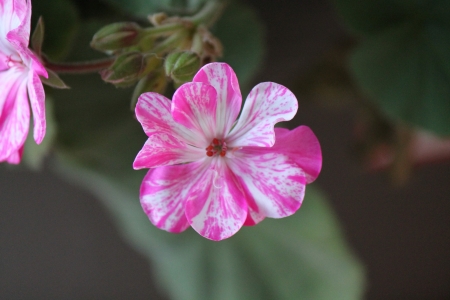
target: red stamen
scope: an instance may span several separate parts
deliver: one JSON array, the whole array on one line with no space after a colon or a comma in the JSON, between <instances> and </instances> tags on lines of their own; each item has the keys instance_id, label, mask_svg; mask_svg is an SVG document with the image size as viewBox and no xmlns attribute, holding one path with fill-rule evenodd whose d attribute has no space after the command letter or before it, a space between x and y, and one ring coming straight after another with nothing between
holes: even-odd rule
<instances>
[{"instance_id":1,"label":"red stamen","mask_svg":"<svg viewBox=\"0 0 450 300\"><path fill-rule=\"evenodd\" d=\"M207 156L211 157L215 154L211 151L207 151L206 154Z\"/></svg>"},{"instance_id":2,"label":"red stamen","mask_svg":"<svg viewBox=\"0 0 450 300\"><path fill-rule=\"evenodd\" d=\"M215 148L211 145L207 147L206 150L209 151L213 150Z\"/></svg>"},{"instance_id":3,"label":"red stamen","mask_svg":"<svg viewBox=\"0 0 450 300\"><path fill-rule=\"evenodd\" d=\"M219 145L219 140L216 138L214 138L212 142L214 145Z\"/></svg>"},{"instance_id":4,"label":"red stamen","mask_svg":"<svg viewBox=\"0 0 450 300\"><path fill-rule=\"evenodd\" d=\"M224 157L226 155L226 151L221 151L220 154L221 157Z\"/></svg>"}]
</instances>

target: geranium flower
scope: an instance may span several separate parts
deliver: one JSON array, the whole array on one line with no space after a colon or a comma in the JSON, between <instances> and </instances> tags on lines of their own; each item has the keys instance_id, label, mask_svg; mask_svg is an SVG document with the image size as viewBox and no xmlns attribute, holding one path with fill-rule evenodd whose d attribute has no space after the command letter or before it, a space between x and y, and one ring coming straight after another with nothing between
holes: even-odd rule
<instances>
[{"instance_id":1,"label":"geranium flower","mask_svg":"<svg viewBox=\"0 0 450 300\"><path fill-rule=\"evenodd\" d=\"M47 77L47 72L35 54L28 49L30 32L31 2L24 0L0 0L0 162L5 161L16 164L20 162L24 143L29 130L30 116L29 99L33 113L34 129L34 140L39 144L43 139L46 131L45 108L45 95L42 83L39 76Z\"/></svg>"},{"instance_id":2,"label":"geranium flower","mask_svg":"<svg viewBox=\"0 0 450 300\"><path fill-rule=\"evenodd\" d=\"M252 89L246 101L239 119L235 122L240 110L242 100L237 78L231 67L224 63L211 63L200 69L191 82L183 84L175 93L172 101L156 93L145 93L140 96L136 108L136 116L149 138L137 156L133 165L135 169L150 168L141 185L140 198L143 209L154 225L170 232L180 232L191 226L204 237L214 240L221 240L232 236L244 225L255 225L266 217L279 218L291 215L299 209L303 199L306 185L316 178L321 168L321 150L316 137L308 127L303 126L291 131L279 128L274 130L275 123L292 119L296 113L298 104L294 95L284 86L270 82L261 83Z\"/></svg>"}]
</instances>

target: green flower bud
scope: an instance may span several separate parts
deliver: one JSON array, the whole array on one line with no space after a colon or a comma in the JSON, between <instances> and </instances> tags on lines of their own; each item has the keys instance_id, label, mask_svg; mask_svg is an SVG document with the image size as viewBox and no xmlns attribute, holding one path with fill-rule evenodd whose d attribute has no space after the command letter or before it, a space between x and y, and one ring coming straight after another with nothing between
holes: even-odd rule
<instances>
[{"instance_id":1,"label":"green flower bud","mask_svg":"<svg viewBox=\"0 0 450 300\"><path fill-rule=\"evenodd\" d=\"M161 59L154 54L143 54L139 52L130 52L119 56L111 66L101 72L102 79L119 87L125 87L133 84L141 78L160 66L161 64Z\"/></svg>"},{"instance_id":2,"label":"green flower bud","mask_svg":"<svg viewBox=\"0 0 450 300\"><path fill-rule=\"evenodd\" d=\"M184 51L180 52L173 52L168 55L165 61L164 67L166 74L172 78L176 83L181 83L191 81L194 75L196 74L200 67L200 58L195 52L189 51Z\"/></svg>"},{"instance_id":3,"label":"green flower bud","mask_svg":"<svg viewBox=\"0 0 450 300\"><path fill-rule=\"evenodd\" d=\"M109 51L114 51L129 47L136 45L139 41L140 37L141 27L137 24L133 22L120 22L107 25L101 29L94 35L92 40L90 44L92 48L97 50L106 52Z\"/></svg>"}]
</instances>

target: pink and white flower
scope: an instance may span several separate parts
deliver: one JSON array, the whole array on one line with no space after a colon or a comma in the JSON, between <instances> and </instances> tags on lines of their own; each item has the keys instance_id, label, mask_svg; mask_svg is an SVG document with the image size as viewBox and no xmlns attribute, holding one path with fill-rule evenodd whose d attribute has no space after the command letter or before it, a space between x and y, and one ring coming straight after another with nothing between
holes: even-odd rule
<instances>
[{"instance_id":1,"label":"pink and white flower","mask_svg":"<svg viewBox=\"0 0 450 300\"><path fill-rule=\"evenodd\" d=\"M305 185L315 180L321 169L322 160L319 142L308 126L301 126L291 131L273 127L275 123L292 119L296 113L298 105L295 96L284 86L270 82L260 83L251 90L237 122L242 100L237 78L231 67L224 63L211 63L200 69L191 82L183 85L175 92L172 101L156 93L145 93L140 96L136 108L136 116L149 138L137 156L133 165L135 169L150 168L142 183L140 193L141 205L152 223L161 229L171 232L180 232L191 226L201 235L212 240L221 240L232 236L244 225L255 225L266 217L279 218L291 215L299 209L305 193Z\"/></svg>"},{"instance_id":2,"label":"pink and white flower","mask_svg":"<svg viewBox=\"0 0 450 300\"><path fill-rule=\"evenodd\" d=\"M33 114L34 128L34 140L39 144L44 138L46 129L45 108L45 95L40 76L48 77L47 72L36 55L28 48L30 33L31 2L26 0L0 0L0 162L6 161L15 164L20 162L24 143L28 134L30 123L30 101Z\"/></svg>"}]
</instances>

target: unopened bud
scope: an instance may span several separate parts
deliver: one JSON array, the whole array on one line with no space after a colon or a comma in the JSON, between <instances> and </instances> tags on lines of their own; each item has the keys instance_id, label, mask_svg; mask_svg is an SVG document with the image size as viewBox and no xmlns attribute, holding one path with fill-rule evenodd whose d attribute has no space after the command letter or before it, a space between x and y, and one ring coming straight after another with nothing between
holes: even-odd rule
<instances>
[{"instance_id":1,"label":"unopened bud","mask_svg":"<svg viewBox=\"0 0 450 300\"><path fill-rule=\"evenodd\" d=\"M102 51L114 51L133 46L139 42L141 27L137 24L133 22L120 22L107 25L98 31L93 37L91 43L91 47L97 50Z\"/></svg>"},{"instance_id":2,"label":"unopened bud","mask_svg":"<svg viewBox=\"0 0 450 300\"><path fill-rule=\"evenodd\" d=\"M119 87L125 87L134 84L138 80L153 70L161 65L161 59L154 54L144 54L137 52L132 52L120 55L109 68L101 72L102 79Z\"/></svg>"},{"instance_id":3,"label":"unopened bud","mask_svg":"<svg viewBox=\"0 0 450 300\"><path fill-rule=\"evenodd\" d=\"M195 52L189 51L184 51L182 52L173 52L168 55L165 61L165 66L164 64L166 74L171 77L174 81L178 83L191 81L194 75L196 74L200 67L200 58Z\"/></svg>"}]
</instances>

